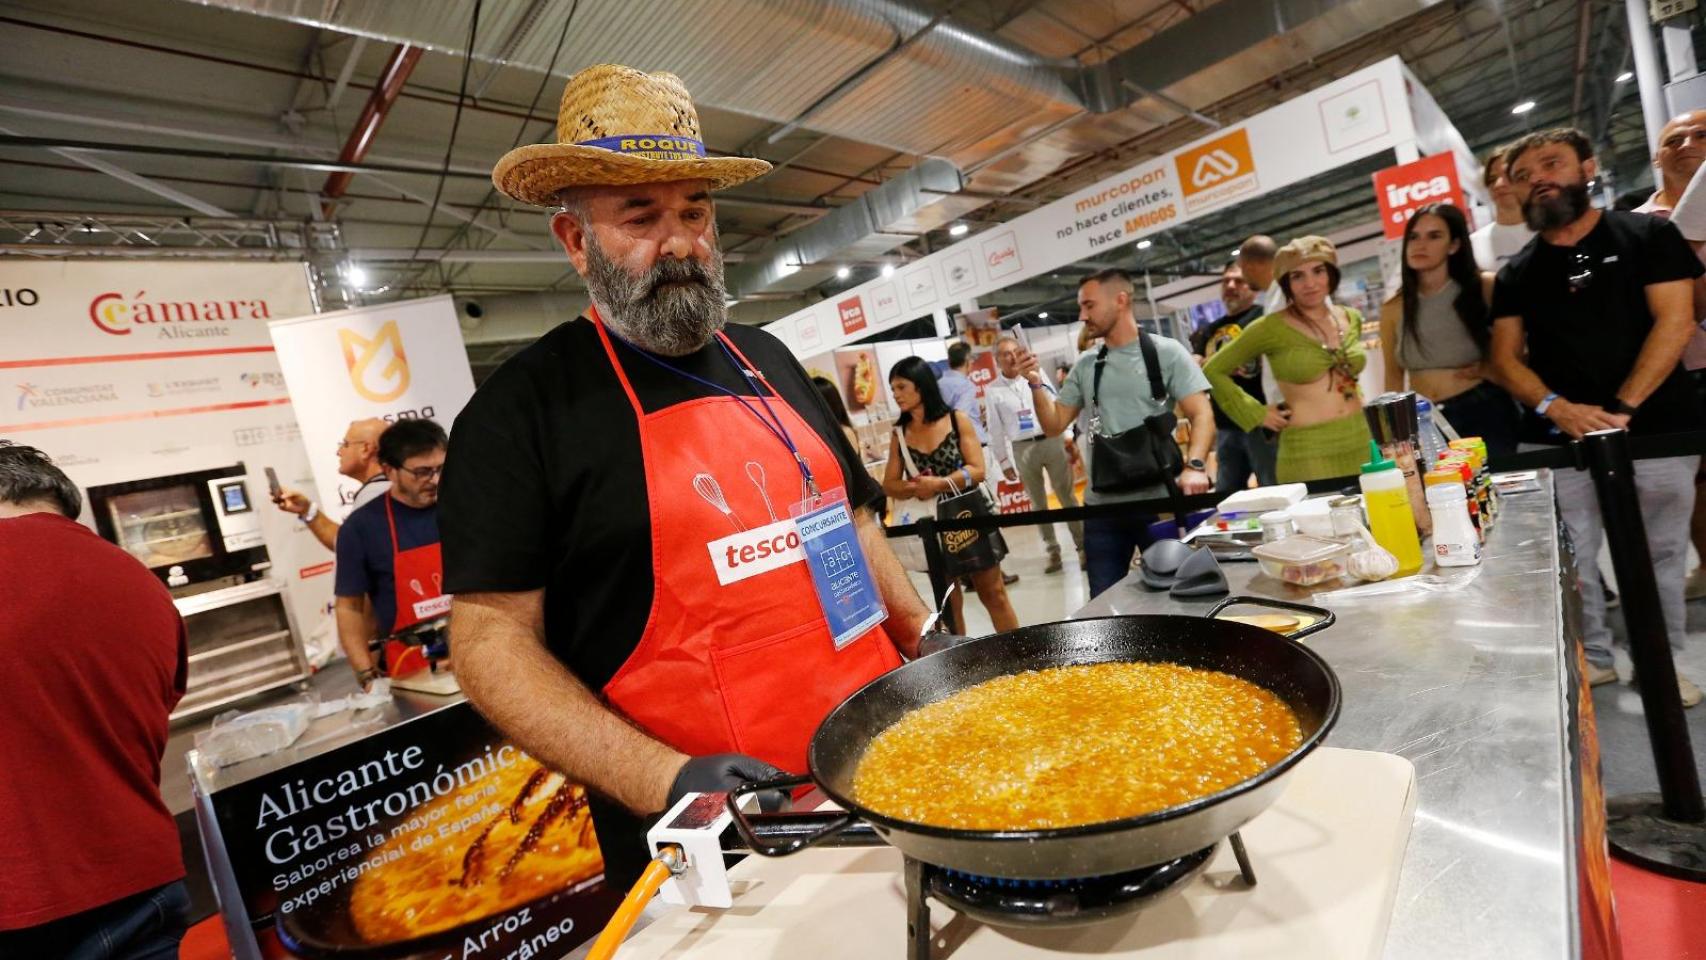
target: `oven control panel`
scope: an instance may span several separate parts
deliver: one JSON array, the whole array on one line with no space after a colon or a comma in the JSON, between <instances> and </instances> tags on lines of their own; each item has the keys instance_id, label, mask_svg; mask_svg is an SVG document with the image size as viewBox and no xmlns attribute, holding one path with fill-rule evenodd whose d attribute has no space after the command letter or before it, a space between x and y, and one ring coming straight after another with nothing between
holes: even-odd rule
<instances>
[{"instance_id":1,"label":"oven control panel","mask_svg":"<svg viewBox=\"0 0 1706 960\"><path fill-rule=\"evenodd\" d=\"M206 482L218 521L220 534L227 552L264 545L258 514L244 475L213 478Z\"/></svg>"}]
</instances>

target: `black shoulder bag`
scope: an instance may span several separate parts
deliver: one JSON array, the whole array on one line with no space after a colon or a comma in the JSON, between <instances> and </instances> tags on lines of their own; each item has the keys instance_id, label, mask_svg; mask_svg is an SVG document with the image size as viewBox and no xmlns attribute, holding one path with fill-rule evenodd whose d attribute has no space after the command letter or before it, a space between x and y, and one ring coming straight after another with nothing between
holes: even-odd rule
<instances>
[{"instance_id":1,"label":"black shoulder bag","mask_svg":"<svg viewBox=\"0 0 1706 960\"><path fill-rule=\"evenodd\" d=\"M1127 493L1161 484L1177 497L1176 479L1184 468L1184 459L1173 437L1177 420L1168 401L1166 386L1163 380L1157 348L1148 334L1139 330L1139 342L1153 400L1166 405L1164 410L1148 418L1139 426L1111 435L1102 433L1099 394L1108 348L1104 344L1098 352L1094 372L1091 422L1091 487L1096 493L1109 494Z\"/></svg>"}]
</instances>

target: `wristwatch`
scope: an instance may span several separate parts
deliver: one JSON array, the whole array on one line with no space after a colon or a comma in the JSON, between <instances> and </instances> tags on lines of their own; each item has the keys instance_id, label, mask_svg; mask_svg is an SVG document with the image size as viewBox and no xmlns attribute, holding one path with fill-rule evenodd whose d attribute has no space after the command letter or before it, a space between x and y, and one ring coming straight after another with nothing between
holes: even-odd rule
<instances>
[{"instance_id":1,"label":"wristwatch","mask_svg":"<svg viewBox=\"0 0 1706 960\"><path fill-rule=\"evenodd\" d=\"M1535 413L1540 416L1545 417L1552 404L1560 398L1559 394L1555 393L1548 393L1534 408Z\"/></svg>"},{"instance_id":2,"label":"wristwatch","mask_svg":"<svg viewBox=\"0 0 1706 960\"><path fill-rule=\"evenodd\" d=\"M317 503L310 502L308 509L301 515L300 520L305 523L312 523L316 518L320 511Z\"/></svg>"},{"instance_id":3,"label":"wristwatch","mask_svg":"<svg viewBox=\"0 0 1706 960\"><path fill-rule=\"evenodd\" d=\"M1629 404L1619 397L1614 397L1611 401L1604 406L1606 412L1618 415L1633 415L1638 408Z\"/></svg>"},{"instance_id":4,"label":"wristwatch","mask_svg":"<svg viewBox=\"0 0 1706 960\"><path fill-rule=\"evenodd\" d=\"M1190 458L1185 463L1185 468L1202 472L1206 472L1206 464L1201 458Z\"/></svg>"}]
</instances>

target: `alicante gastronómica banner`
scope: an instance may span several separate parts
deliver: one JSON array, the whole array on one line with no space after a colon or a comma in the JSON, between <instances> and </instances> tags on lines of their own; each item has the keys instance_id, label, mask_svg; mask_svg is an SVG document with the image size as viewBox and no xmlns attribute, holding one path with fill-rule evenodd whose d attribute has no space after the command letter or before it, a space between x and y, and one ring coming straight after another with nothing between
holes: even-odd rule
<instances>
[{"instance_id":1,"label":"alicante gastron\u00f3mica banner","mask_svg":"<svg viewBox=\"0 0 1706 960\"><path fill-rule=\"evenodd\" d=\"M603 863L582 786L566 781L496 732L465 702L435 711L309 759L213 793L210 801L218 836L209 838L217 887L238 890L241 903L221 905L237 957L397 960L517 960L558 957L600 931L624 893L604 884Z\"/></svg>"}]
</instances>

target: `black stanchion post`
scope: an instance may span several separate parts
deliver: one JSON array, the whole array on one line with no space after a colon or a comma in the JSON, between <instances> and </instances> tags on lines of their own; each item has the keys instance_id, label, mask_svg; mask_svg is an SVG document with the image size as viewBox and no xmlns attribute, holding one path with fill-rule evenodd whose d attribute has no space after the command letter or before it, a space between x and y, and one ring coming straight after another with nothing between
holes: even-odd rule
<instances>
[{"instance_id":1,"label":"black stanchion post","mask_svg":"<svg viewBox=\"0 0 1706 960\"><path fill-rule=\"evenodd\" d=\"M1596 489L1605 534L1622 600L1622 609L1659 781L1661 794L1638 794L1607 798L1609 840L1613 850L1626 859L1674 876L1706 882L1706 812L1685 717L1637 492L1627 431L1607 430L1589 434L1581 440ZM1595 558L1581 557L1581 566L1591 572Z\"/></svg>"},{"instance_id":2,"label":"black stanchion post","mask_svg":"<svg viewBox=\"0 0 1706 960\"><path fill-rule=\"evenodd\" d=\"M933 518L925 517L916 522L924 548L931 588L931 595L927 600L933 604L938 603L945 594L950 582L946 566L946 558L941 546L940 536ZM951 606L945 617L954 633L963 635L965 631L963 623L953 616Z\"/></svg>"}]
</instances>

